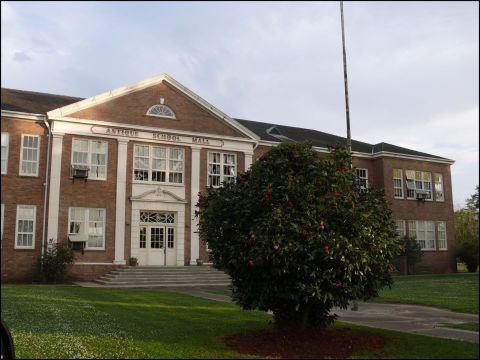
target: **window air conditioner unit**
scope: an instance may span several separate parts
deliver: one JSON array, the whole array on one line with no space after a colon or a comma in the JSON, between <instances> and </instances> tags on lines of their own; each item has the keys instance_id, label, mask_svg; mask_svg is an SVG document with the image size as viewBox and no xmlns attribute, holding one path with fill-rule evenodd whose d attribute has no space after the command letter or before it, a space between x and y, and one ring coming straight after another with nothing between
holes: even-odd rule
<instances>
[{"instance_id":1,"label":"window air conditioner unit","mask_svg":"<svg viewBox=\"0 0 480 360\"><path fill-rule=\"evenodd\" d=\"M427 199L428 195L428 191L424 190L416 190L416 199L419 200L423 200Z\"/></svg>"},{"instance_id":2,"label":"window air conditioner unit","mask_svg":"<svg viewBox=\"0 0 480 360\"><path fill-rule=\"evenodd\" d=\"M71 170L71 175L73 179L84 179L86 182L86 180L88 177L89 171L89 167L84 165L72 165Z\"/></svg>"},{"instance_id":3,"label":"window air conditioner unit","mask_svg":"<svg viewBox=\"0 0 480 360\"><path fill-rule=\"evenodd\" d=\"M83 254L86 243L87 239L88 241L88 236L86 235L76 234L72 234L68 236L69 243L72 250L81 250Z\"/></svg>"}]
</instances>

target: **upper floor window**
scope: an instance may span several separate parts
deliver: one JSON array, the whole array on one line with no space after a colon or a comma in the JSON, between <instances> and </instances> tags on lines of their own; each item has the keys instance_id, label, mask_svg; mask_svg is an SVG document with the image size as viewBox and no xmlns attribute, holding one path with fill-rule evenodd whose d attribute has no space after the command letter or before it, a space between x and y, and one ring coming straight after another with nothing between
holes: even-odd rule
<instances>
[{"instance_id":1,"label":"upper floor window","mask_svg":"<svg viewBox=\"0 0 480 360\"><path fill-rule=\"evenodd\" d=\"M36 205L17 205L16 235L15 248L28 248L33 249L35 244L35 234L36 212Z\"/></svg>"},{"instance_id":2,"label":"upper floor window","mask_svg":"<svg viewBox=\"0 0 480 360\"><path fill-rule=\"evenodd\" d=\"M71 164L75 166L76 165L85 166L89 168L88 179L96 179L105 180L107 173L107 159L108 143L105 141L82 139L72 139L72 157Z\"/></svg>"},{"instance_id":3,"label":"upper floor window","mask_svg":"<svg viewBox=\"0 0 480 360\"><path fill-rule=\"evenodd\" d=\"M421 220L419 221L412 220L408 222L408 229L410 237L415 237L417 242L421 245L422 250L435 250L435 228L434 221L425 221Z\"/></svg>"},{"instance_id":4,"label":"upper floor window","mask_svg":"<svg viewBox=\"0 0 480 360\"><path fill-rule=\"evenodd\" d=\"M143 181L151 181L158 182L183 184L184 160L184 150L181 148L173 148L145 145L134 145L134 180Z\"/></svg>"},{"instance_id":5,"label":"upper floor window","mask_svg":"<svg viewBox=\"0 0 480 360\"><path fill-rule=\"evenodd\" d=\"M69 229L68 234L80 236L84 238L86 243L86 249L105 249L105 209L99 208L77 208L73 207L69 209Z\"/></svg>"},{"instance_id":6,"label":"upper floor window","mask_svg":"<svg viewBox=\"0 0 480 360\"><path fill-rule=\"evenodd\" d=\"M7 133L2 132L1 135L1 174L7 174L8 158L8 156L9 134Z\"/></svg>"},{"instance_id":7,"label":"upper floor window","mask_svg":"<svg viewBox=\"0 0 480 360\"><path fill-rule=\"evenodd\" d=\"M438 245L439 250L447 250L447 245L446 226L446 222L442 221L438 222L437 223Z\"/></svg>"},{"instance_id":8,"label":"upper floor window","mask_svg":"<svg viewBox=\"0 0 480 360\"><path fill-rule=\"evenodd\" d=\"M236 174L236 154L231 154L212 152L208 152L208 186L216 187L220 186L224 182L234 182Z\"/></svg>"},{"instance_id":9,"label":"upper floor window","mask_svg":"<svg viewBox=\"0 0 480 360\"><path fill-rule=\"evenodd\" d=\"M431 172L416 171L410 170L406 170L407 199L415 199L417 192L425 192L427 200L432 200Z\"/></svg>"},{"instance_id":10,"label":"upper floor window","mask_svg":"<svg viewBox=\"0 0 480 360\"><path fill-rule=\"evenodd\" d=\"M393 169L393 180L394 198L403 198L403 181L402 170L400 169Z\"/></svg>"},{"instance_id":11,"label":"upper floor window","mask_svg":"<svg viewBox=\"0 0 480 360\"><path fill-rule=\"evenodd\" d=\"M368 189L368 169L362 168L356 168L356 172L358 187L359 185L360 189L364 190Z\"/></svg>"},{"instance_id":12,"label":"upper floor window","mask_svg":"<svg viewBox=\"0 0 480 360\"><path fill-rule=\"evenodd\" d=\"M443 177L442 174L436 173L434 174L435 190L435 200L438 201L444 201L443 181Z\"/></svg>"},{"instance_id":13,"label":"upper floor window","mask_svg":"<svg viewBox=\"0 0 480 360\"><path fill-rule=\"evenodd\" d=\"M40 145L40 139L38 135L22 135L21 151L20 162L20 175L31 176L38 176L39 149Z\"/></svg>"}]
</instances>

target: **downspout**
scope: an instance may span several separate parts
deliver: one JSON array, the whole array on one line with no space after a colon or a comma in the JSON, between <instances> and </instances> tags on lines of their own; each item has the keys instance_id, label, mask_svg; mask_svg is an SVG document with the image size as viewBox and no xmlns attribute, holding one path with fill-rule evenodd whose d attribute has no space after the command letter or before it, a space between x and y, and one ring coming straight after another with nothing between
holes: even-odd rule
<instances>
[{"instance_id":1,"label":"downspout","mask_svg":"<svg viewBox=\"0 0 480 360\"><path fill-rule=\"evenodd\" d=\"M45 233L47 218L46 219L47 209L47 197L49 185L49 162L50 158L51 136L51 128L48 121L48 115L45 115L43 120L48 132L47 136L48 138L47 154L46 173L44 187L45 187L44 192L44 203L43 224L42 235L41 256L41 260L43 260L44 256L45 248ZM40 266L41 272L43 269L43 262L44 261L40 261Z\"/></svg>"}]
</instances>

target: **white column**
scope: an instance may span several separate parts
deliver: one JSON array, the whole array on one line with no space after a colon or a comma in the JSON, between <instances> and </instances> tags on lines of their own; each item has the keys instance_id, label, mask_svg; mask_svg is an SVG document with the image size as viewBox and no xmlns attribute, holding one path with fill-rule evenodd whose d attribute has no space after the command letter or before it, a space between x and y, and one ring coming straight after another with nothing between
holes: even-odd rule
<instances>
[{"instance_id":1,"label":"white column","mask_svg":"<svg viewBox=\"0 0 480 360\"><path fill-rule=\"evenodd\" d=\"M253 152L244 152L245 162L245 171L249 170L250 166L252 165L253 159Z\"/></svg>"},{"instance_id":2,"label":"white column","mask_svg":"<svg viewBox=\"0 0 480 360\"><path fill-rule=\"evenodd\" d=\"M58 239L58 229L59 209L60 191L61 169L61 162L63 142L63 134L52 134L52 143L50 173L49 201L48 214L48 221L47 244L49 244L49 240L53 238L53 243L56 243Z\"/></svg>"},{"instance_id":3,"label":"white column","mask_svg":"<svg viewBox=\"0 0 480 360\"><path fill-rule=\"evenodd\" d=\"M198 221L195 216L196 205L199 199L198 194L200 190L200 148L196 148L192 147L191 151L192 153L191 166L191 238L191 255L190 264L192 265L196 264L196 259L199 258L199 242L198 225Z\"/></svg>"},{"instance_id":4,"label":"white column","mask_svg":"<svg viewBox=\"0 0 480 360\"><path fill-rule=\"evenodd\" d=\"M126 189L126 178L127 158L128 140L124 139L118 139L117 175L116 192L115 240L115 257L114 264L118 264L122 265L126 264L124 253L125 241L125 211Z\"/></svg>"}]
</instances>

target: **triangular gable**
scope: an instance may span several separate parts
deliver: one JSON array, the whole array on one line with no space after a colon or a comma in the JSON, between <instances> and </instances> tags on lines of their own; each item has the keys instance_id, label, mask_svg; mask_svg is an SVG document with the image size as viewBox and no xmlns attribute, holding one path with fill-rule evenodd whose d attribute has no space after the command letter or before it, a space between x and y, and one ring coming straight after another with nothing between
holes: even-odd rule
<instances>
[{"instance_id":1,"label":"triangular gable","mask_svg":"<svg viewBox=\"0 0 480 360\"><path fill-rule=\"evenodd\" d=\"M46 113L51 118L76 118L127 123L188 131L217 134L259 140L258 136L248 129L166 74L162 74L130 85L106 92ZM174 120L148 116L146 114L150 107L159 104L163 95L166 105L177 113L178 123Z\"/></svg>"}]
</instances>

